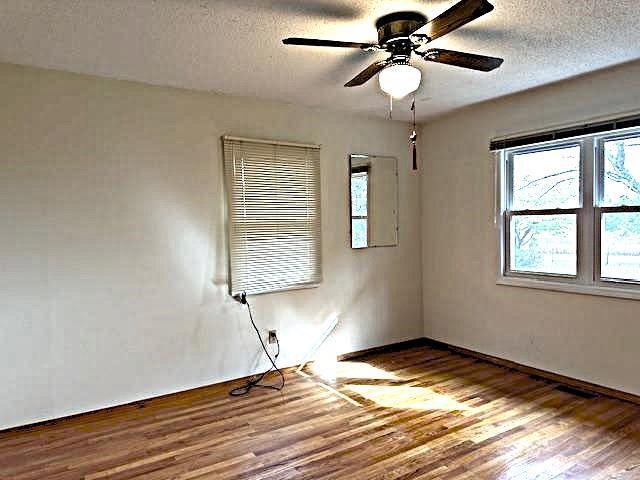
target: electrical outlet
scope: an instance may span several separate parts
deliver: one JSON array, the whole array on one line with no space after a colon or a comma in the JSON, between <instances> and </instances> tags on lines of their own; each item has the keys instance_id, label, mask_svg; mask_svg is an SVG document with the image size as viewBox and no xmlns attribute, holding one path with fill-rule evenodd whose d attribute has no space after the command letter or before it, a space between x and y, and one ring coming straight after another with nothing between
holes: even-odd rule
<instances>
[{"instance_id":1,"label":"electrical outlet","mask_svg":"<svg viewBox=\"0 0 640 480\"><path fill-rule=\"evenodd\" d=\"M269 330L268 333L268 342L269 344L273 344L277 342L277 337L276 330Z\"/></svg>"}]
</instances>

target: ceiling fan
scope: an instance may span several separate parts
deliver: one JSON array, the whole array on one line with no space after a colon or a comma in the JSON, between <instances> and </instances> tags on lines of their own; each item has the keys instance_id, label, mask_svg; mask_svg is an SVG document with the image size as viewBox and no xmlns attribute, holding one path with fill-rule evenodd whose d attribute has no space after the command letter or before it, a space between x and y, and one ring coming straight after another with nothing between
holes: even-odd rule
<instances>
[{"instance_id":1,"label":"ceiling fan","mask_svg":"<svg viewBox=\"0 0 640 480\"><path fill-rule=\"evenodd\" d=\"M430 42L457 29L466 24L492 11L494 7L486 0L461 0L460 2L430 21L423 15L417 12L397 12L386 15L377 20L378 43L368 43L339 41L292 37L282 40L285 45L293 45L356 48L368 51L387 51L391 57L373 63L344 85L346 87L361 86L380 72L379 80L382 90L396 98L402 97L418 89L421 79L421 71L409 64L412 52L428 61L486 72L496 69L503 63L504 59L437 48L418 50Z\"/></svg>"}]
</instances>

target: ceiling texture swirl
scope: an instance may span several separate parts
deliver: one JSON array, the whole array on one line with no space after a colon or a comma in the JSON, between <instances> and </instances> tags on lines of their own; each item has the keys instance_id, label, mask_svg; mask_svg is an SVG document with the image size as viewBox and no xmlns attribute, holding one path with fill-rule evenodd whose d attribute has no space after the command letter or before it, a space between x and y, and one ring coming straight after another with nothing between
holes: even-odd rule
<instances>
[{"instance_id":1,"label":"ceiling texture swirl","mask_svg":"<svg viewBox=\"0 0 640 480\"><path fill-rule=\"evenodd\" d=\"M385 56L384 52L351 51L346 49L282 46L281 39L292 36L363 42L376 42L375 19L394 11L407 10L422 12L430 19L455 4L456 0L408 1L352 0L0 0L0 61L218 93L259 98L385 117L388 113L388 100L380 91L376 81L357 88L343 88L344 83L369 64ZM418 120L426 120L458 108L640 58L640 0L491 0L496 10L450 34L437 39L429 46L505 58L502 67L488 74L414 59L414 64L423 71L423 83L416 95ZM395 103L394 119L410 119L409 98Z\"/></svg>"}]
</instances>

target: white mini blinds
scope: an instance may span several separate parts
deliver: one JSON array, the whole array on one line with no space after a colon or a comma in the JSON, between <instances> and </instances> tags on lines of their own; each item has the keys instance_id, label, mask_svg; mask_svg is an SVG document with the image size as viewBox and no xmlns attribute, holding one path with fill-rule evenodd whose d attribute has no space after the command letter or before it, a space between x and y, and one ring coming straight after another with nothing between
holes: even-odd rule
<instances>
[{"instance_id":1,"label":"white mini blinds","mask_svg":"<svg viewBox=\"0 0 640 480\"><path fill-rule=\"evenodd\" d=\"M230 293L234 295L243 291L254 294L315 286L321 282L321 230L320 151L318 146L244 139L226 136L222 138L224 146L224 163L228 211L228 221Z\"/></svg>"}]
</instances>

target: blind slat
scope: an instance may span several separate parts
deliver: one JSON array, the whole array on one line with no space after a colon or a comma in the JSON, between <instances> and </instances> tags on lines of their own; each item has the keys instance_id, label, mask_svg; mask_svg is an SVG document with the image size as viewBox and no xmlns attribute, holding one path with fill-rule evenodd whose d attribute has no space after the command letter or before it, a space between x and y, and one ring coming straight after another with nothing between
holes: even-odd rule
<instances>
[{"instance_id":1,"label":"blind slat","mask_svg":"<svg viewBox=\"0 0 640 480\"><path fill-rule=\"evenodd\" d=\"M317 285L322 279L321 265L320 190L320 153L318 148L306 145L282 144L248 140L231 137L223 137L225 179L227 187L230 291L234 295L244 291L250 294L263 293Z\"/></svg>"}]
</instances>

